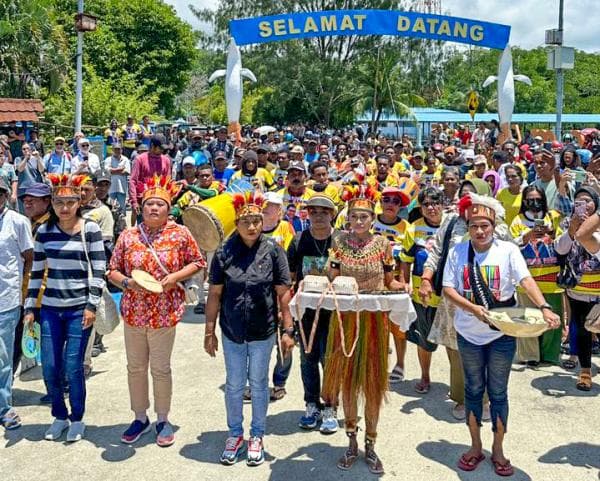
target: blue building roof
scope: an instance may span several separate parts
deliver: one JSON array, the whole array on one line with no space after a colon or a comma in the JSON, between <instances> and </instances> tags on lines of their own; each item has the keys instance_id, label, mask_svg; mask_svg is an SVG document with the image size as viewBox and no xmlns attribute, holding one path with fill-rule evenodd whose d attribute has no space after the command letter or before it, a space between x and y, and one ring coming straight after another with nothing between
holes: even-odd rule
<instances>
[{"instance_id":1,"label":"blue building roof","mask_svg":"<svg viewBox=\"0 0 600 481\"><path fill-rule=\"evenodd\" d=\"M443 122L456 123L473 123L470 114L451 110L428 108L421 108L417 107L412 109L415 117L398 117L392 114L382 114L379 121L382 122L406 122L429 123L439 123ZM556 120L556 114L552 113L541 113L537 114L521 113L515 113L512 117L512 123L529 124L534 124L538 123L549 124L554 124ZM600 124L600 114L562 114L562 122L570 124L582 124L589 125ZM483 121L488 122L494 119L498 120L498 113L476 113L474 122ZM371 121L371 112L365 112L356 119L357 122L363 123Z\"/></svg>"}]
</instances>

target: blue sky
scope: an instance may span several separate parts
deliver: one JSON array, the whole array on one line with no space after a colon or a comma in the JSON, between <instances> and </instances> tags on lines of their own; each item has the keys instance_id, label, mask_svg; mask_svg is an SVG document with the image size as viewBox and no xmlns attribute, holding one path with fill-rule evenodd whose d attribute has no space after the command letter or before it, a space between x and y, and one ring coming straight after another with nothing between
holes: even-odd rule
<instances>
[{"instance_id":1,"label":"blue sky","mask_svg":"<svg viewBox=\"0 0 600 481\"><path fill-rule=\"evenodd\" d=\"M443 11L455 16L470 18L505 24L512 26L511 44L527 48L533 48L544 44L545 30L558 27L558 10L559 0L442 0ZM597 26L600 22L600 0L565 0L565 26L564 41L565 45L590 52L600 52L600 37L596 33ZM206 25L201 24L193 15L187 6L191 3L199 7L211 7L217 4L217 0L164 0L174 6L180 17L192 24L195 28L205 29Z\"/></svg>"}]
</instances>

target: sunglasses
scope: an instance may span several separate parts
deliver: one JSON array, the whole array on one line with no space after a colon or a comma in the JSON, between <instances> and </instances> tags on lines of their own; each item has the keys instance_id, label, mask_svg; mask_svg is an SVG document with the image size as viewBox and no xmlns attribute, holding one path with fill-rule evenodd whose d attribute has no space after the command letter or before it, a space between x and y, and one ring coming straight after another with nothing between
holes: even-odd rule
<instances>
[{"instance_id":1,"label":"sunglasses","mask_svg":"<svg viewBox=\"0 0 600 481\"><path fill-rule=\"evenodd\" d=\"M54 144L57 146L61 146L65 144L62 142L58 142Z\"/></svg>"},{"instance_id":2,"label":"sunglasses","mask_svg":"<svg viewBox=\"0 0 600 481\"><path fill-rule=\"evenodd\" d=\"M401 203L401 199L396 197L389 197L385 196L383 197L382 198L382 202L385 203L391 203L395 205L400 205Z\"/></svg>"}]
</instances>

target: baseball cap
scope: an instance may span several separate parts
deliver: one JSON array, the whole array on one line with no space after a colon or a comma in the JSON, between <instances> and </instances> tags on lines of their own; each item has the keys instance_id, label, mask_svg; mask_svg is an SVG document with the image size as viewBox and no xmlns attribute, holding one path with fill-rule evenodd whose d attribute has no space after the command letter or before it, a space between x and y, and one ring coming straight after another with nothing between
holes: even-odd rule
<instances>
[{"instance_id":1,"label":"baseball cap","mask_svg":"<svg viewBox=\"0 0 600 481\"><path fill-rule=\"evenodd\" d=\"M292 148L290 151L292 154L304 154L304 150L301 146L297 145L293 147Z\"/></svg>"},{"instance_id":2,"label":"baseball cap","mask_svg":"<svg viewBox=\"0 0 600 481\"><path fill-rule=\"evenodd\" d=\"M305 165L303 161L291 161L288 168L287 171L294 170L301 170L301 171L306 173L306 169Z\"/></svg>"},{"instance_id":3,"label":"baseball cap","mask_svg":"<svg viewBox=\"0 0 600 481\"><path fill-rule=\"evenodd\" d=\"M39 198L51 196L51 189L49 185L42 183L33 183L18 197L22 197L28 196L35 197Z\"/></svg>"},{"instance_id":4,"label":"baseball cap","mask_svg":"<svg viewBox=\"0 0 600 481\"><path fill-rule=\"evenodd\" d=\"M145 152L147 152L149 149L148 144L142 143L136 149L138 153Z\"/></svg>"},{"instance_id":5,"label":"baseball cap","mask_svg":"<svg viewBox=\"0 0 600 481\"><path fill-rule=\"evenodd\" d=\"M279 205L283 205L283 197L281 194L271 191L264 193L264 199L266 203L271 203Z\"/></svg>"},{"instance_id":6,"label":"baseball cap","mask_svg":"<svg viewBox=\"0 0 600 481\"><path fill-rule=\"evenodd\" d=\"M188 165L192 165L195 166L195 159L191 156L187 156L183 159L182 164L182 166Z\"/></svg>"},{"instance_id":7,"label":"baseball cap","mask_svg":"<svg viewBox=\"0 0 600 481\"><path fill-rule=\"evenodd\" d=\"M56 143L57 142L62 142L64 143L66 141L64 137L60 136L58 136L54 138L54 142Z\"/></svg>"},{"instance_id":8,"label":"baseball cap","mask_svg":"<svg viewBox=\"0 0 600 481\"><path fill-rule=\"evenodd\" d=\"M90 144L89 139L85 137L83 137L78 140L78 145L86 144Z\"/></svg>"},{"instance_id":9,"label":"baseball cap","mask_svg":"<svg viewBox=\"0 0 600 481\"><path fill-rule=\"evenodd\" d=\"M474 160L473 165L479 165L483 164L487 165L487 161L486 157L482 155L477 155Z\"/></svg>"},{"instance_id":10,"label":"baseball cap","mask_svg":"<svg viewBox=\"0 0 600 481\"><path fill-rule=\"evenodd\" d=\"M261 144L256 147L256 152L263 152L267 153L270 151L270 147L269 146L264 144Z\"/></svg>"},{"instance_id":11,"label":"baseball cap","mask_svg":"<svg viewBox=\"0 0 600 481\"><path fill-rule=\"evenodd\" d=\"M224 151L217 151L214 156L214 160L219 159L226 159L227 157Z\"/></svg>"},{"instance_id":12,"label":"baseball cap","mask_svg":"<svg viewBox=\"0 0 600 481\"><path fill-rule=\"evenodd\" d=\"M111 180L111 175L109 171L105 169L101 169L94 174L95 183L100 183L98 182L106 181L110 182Z\"/></svg>"}]
</instances>

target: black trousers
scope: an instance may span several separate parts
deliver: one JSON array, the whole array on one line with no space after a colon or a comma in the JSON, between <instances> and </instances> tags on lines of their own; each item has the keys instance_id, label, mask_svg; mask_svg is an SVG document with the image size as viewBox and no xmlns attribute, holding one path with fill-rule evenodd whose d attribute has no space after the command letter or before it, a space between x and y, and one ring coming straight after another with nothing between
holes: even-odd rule
<instances>
[{"instance_id":1,"label":"black trousers","mask_svg":"<svg viewBox=\"0 0 600 481\"><path fill-rule=\"evenodd\" d=\"M571 312L571 321L576 324L576 334L575 338L577 354L581 368L591 368L592 346L593 334L584 327L587 316L593 307L593 303L576 300L568 296Z\"/></svg>"}]
</instances>

